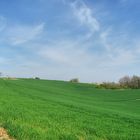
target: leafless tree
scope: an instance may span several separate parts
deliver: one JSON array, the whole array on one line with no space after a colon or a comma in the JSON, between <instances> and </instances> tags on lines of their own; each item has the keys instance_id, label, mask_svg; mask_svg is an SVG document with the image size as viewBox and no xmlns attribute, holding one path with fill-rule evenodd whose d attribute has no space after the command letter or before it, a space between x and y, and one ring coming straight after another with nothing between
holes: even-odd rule
<instances>
[{"instance_id":1,"label":"leafless tree","mask_svg":"<svg viewBox=\"0 0 140 140\"><path fill-rule=\"evenodd\" d=\"M131 78L129 76L126 76L122 77L119 81L120 85L124 87L129 87L131 82Z\"/></svg>"},{"instance_id":2,"label":"leafless tree","mask_svg":"<svg viewBox=\"0 0 140 140\"><path fill-rule=\"evenodd\" d=\"M135 75L131 77L127 76L124 77L119 80L119 82L122 87L135 88L140 88L140 77L139 76L135 76Z\"/></svg>"},{"instance_id":3,"label":"leafless tree","mask_svg":"<svg viewBox=\"0 0 140 140\"><path fill-rule=\"evenodd\" d=\"M140 88L140 77L134 75L131 79L130 87L133 88Z\"/></svg>"}]
</instances>

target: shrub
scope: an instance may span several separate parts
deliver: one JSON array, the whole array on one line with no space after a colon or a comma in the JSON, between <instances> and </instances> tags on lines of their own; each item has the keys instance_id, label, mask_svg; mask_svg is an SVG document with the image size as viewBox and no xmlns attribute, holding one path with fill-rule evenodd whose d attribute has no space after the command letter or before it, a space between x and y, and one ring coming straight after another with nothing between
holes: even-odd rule
<instances>
[{"instance_id":1,"label":"shrub","mask_svg":"<svg viewBox=\"0 0 140 140\"><path fill-rule=\"evenodd\" d=\"M98 88L102 88L111 89L120 89L120 87L121 89L120 84L113 82L103 82L102 84L98 85Z\"/></svg>"},{"instance_id":2,"label":"shrub","mask_svg":"<svg viewBox=\"0 0 140 140\"><path fill-rule=\"evenodd\" d=\"M71 79L70 82L75 83L79 83L79 79L77 78L73 78L75 79Z\"/></svg>"},{"instance_id":3,"label":"shrub","mask_svg":"<svg viewBox=\"0 0 140 140\"><path fill-rule=\"evenodd\" d=\"M36 80L40 80L40 78L39 77L35 77Z\"/></svg>"}]
</instances>

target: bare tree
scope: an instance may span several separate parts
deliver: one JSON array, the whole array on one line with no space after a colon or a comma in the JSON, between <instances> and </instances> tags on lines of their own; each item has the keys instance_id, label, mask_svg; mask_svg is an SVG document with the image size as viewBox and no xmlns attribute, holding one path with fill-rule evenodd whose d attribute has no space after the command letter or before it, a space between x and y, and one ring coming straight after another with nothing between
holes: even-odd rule
<instances>
[{"instance_id":1,"label":"bare tree","mask_svg":"<svg viewBox=\"0 0 140 140\"><path fill-rule=\"evenodd\" d=\"M126 76L122 77L119 81L120 85L124 87L129 87L131 82L131 78L129 76Z\"/></svg>"},{"instance_id":2,"label":"bare tree","mask_svg":"<svg viewBox=\"0 0 140 140\"><path fill-rule=\"evenodd\" d=\"M140 77L139 76L135 76L135 75L131 77L127 76L124 77L119 80L119 82L122 87L135 88L140 88Z\"/></svg>"},{"instance_id":3,"label":"bare tree","mask_svg":"<svg viewBox=\"0 0 140 140\"><path fill-rule=\"evenodd\" d=\"M131 79L130 87L133 88L140 88L140 77L134 75Z\"/></svg>"}]
</instances>

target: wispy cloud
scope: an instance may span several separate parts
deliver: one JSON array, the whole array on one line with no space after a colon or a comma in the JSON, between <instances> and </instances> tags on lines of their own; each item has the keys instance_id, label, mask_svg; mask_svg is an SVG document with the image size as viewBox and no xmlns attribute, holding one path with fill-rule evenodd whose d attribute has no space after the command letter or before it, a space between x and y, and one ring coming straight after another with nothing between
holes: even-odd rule
<instances>
[{"instance_id":1,"label":"wispy cloud","mask_svg":"<svg viewBox=\"0 0 140 140\"><path fill-rule=\"evenodd\" d=\"M7 26L5 30L4 28L4 31L2 32L4 32L2 36L1 34L1 39L2 39L8 43L10 45L18 45L29 42L29 41L33 41L42 33L44 29L44 25L46 24L42 23L41 24L32 26L33 25L19 25Z\"/></svg>"},{"instance_id":2,"label":"wispy cloud","mask_svg":"<svg viewBox=\"0 0 140 140\"><path fill-rule=\"evenodd\" d=\"M95 31L99 31L100 27L100 25L97 19L93 14L92 8L91 10L82 0L75 0L74 2L70 3L71 6L73 10L73 12L77 19L79 20L80 24L86 26L89 30L90 32L94 33Z\"/></svg>"},{"instance_id":3,"label":"wispy cloud","mask_svg":"<svg viewBox=\"0 0 140 140\"><path fill-rule=\"evenodd\" d=\"M105 48L108 52L111 51L112 47L110 43L108 41L109 35L111 31L111 29L106 29L106 30L100 33L99 36L100 41Z\"/></svg>"},{"instance_id":4,"label":"wispy cloud","mask_svg":"<svg viewBox=\"0 0 140 140\"><path fill-rule=\"evenodd\" d=\"M43 31L44 27L44 23L41 23L41 24L34 26L23 26L25 25L21 26L17 26L14 28L9 29L9 39L13 45L17 45L28 42L28 41L35 40Z\"/></svg>"},{"instance_id":5,"label":"wispy cloud","mask_svg":"<svg viewBox=\"0 0 140 140\"><path fill-rule=\"evenodd\" d=\"M76 66L77 67L79 66L88 64L89 60L90 60L90 56L87 51L85 47L81 42L70 40L66 39L68 40L60 40L57 42L54 41L51 45L47 45L47 44L40 48L39 55L44 58L45 58L51 62L57 65L63 65L71 67L71 66L74 67Z\"/></svg>"}]
</instances>

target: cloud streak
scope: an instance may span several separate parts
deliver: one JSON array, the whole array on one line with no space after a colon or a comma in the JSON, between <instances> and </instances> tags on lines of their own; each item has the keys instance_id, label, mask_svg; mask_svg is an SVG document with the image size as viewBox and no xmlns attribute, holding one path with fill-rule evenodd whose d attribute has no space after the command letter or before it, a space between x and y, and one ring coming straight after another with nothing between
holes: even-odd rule
<instances>
[{"instance_id":1,"label":"cloud streak","mask_svg":"<svg viewBox=\"0 0 140 140\"><path fill-rule=\"evenodd\" d=\"M45 24L43 23L33 26L29 25L17 25L9 26L5 26L4 25L5 29L3 27L3 34L1 36L1 40L2 40L9 44L10 45L16 46L19 45L26 43L30 41L35 41L37 38L38 37L41 35L44 29Z\"/></svg>"},{"instance_id":2,"label":"cloud streak","mask_svg":"<svg viewBox=\"0 0 140 140\"><path fill-rule=\"evenodd\" d=\"M94 16L93 15L93 11L81 0L76 0L70 4L73 10L73 12L76 17L79 21L81 25L86 26L89 30L90 32L94 33L95 31L99 31L100 29L100 25L96 17Z\"/></svg>"}]
</instances>

